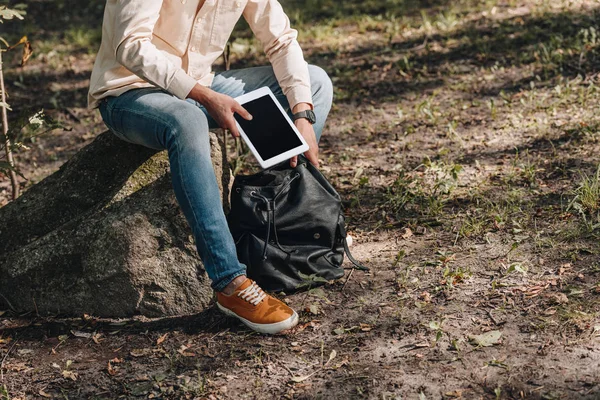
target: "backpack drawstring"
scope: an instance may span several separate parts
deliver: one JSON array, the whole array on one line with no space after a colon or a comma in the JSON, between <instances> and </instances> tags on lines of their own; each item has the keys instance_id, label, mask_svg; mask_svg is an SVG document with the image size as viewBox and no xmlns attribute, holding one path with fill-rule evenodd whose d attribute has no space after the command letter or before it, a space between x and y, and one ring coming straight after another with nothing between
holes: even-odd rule
<instances>
[{"instance_id":1,"label":"backpack drawstring","mask_svg":"<svg viewBox=\"0 0 600 400\"><path fill-rule=\"evenodd\" d=\"M296 173L281 189L273 198L272 200L264 196L253 191L249 195L260 200L265 204L267 213L267 229L262 257L263 261L267 259L267 253L271 232L271 224L273 224L273 231L277 247L283 252L290 256L292 252L285 251L279 242L276 224L276 201L281 194L290 186L293 181L300 177L300 173Z\"/></svg>"}]
</instances>

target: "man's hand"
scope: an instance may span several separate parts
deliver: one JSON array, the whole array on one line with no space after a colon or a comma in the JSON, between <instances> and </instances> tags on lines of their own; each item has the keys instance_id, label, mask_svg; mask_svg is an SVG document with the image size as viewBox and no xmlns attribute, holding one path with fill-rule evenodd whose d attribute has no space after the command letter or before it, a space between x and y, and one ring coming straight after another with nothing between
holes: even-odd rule
<instances>
[{"instance_id":1,"label":"man's hand","mask_svg":"<svg viewBox=\"0 0 600 400\"><path fill-rule=\"evenodd\" d=\"M194 99L204 106L210 115L217 123L221 128L228 129L234 137L240 137L233 114L237 113L245 119L250 121L253 116L234 99L227 95L215 92L208 88L197 84L188 95L188 97Z\"/></svg>"},{"instance_id":2,"label":"man's hand","mask_svg":"<svg viewBox=\"0 0 600 400\"><path fill-rule=\"evenodd\" d=\"M318 153L319 151L315 133L312 124L305 118L300 118L293 122L296 127L306 141L309 147L309 150L303 154L315 167L319 167ZM300 103L294 107L292 112L295 113L306 110L311 109L311 106L307 103ZM297 166L297 155L290 160L290 164L293 168Z\"/></svg>"}]
</instances>

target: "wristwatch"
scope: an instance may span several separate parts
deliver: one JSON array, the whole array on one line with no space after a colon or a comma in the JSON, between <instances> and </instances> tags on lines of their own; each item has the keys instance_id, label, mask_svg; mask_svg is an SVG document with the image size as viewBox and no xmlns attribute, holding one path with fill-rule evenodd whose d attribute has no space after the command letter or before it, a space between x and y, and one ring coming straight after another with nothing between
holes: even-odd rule
<instances>
[{"instance_id":1,"label":"wristwatch","mask_svg":"<svg viewBox=\"0 0 600 400\"><path fill-rule=\"evenodd\" d=\"M293 119L294 121L301 118L306 118L311 124L315 124L316 122L316 118L315 113L311 110L304 110L306 111L301 111L294 114L293 115Z\"/></svg>"}]
</instances>

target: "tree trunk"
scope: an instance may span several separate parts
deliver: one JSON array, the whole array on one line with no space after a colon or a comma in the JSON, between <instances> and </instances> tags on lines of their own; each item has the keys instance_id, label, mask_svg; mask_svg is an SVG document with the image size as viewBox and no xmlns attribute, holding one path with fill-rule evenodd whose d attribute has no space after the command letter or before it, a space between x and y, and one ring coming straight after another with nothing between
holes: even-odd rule
<instances>
[{"instance_id":1,"label":"tree trunk","mask_svg":"<svg viewBox=\"0 0 600 400\"><path fill-rule=\"evenodd\" d=\"M159 152L122 141L106 131L78 153L55 173L29 189L17 200L0 209L0 304L21 312L34 312L43 315L81 315L85 313L98 316L123 317L139 314L152 317L195 313L205 308L213 296L210 284L196 251L190 229L176 201L173 191L166 152ZM211 134L212 159L225 201L223 207L228 208L230 174L223 149L216 136Z\"/></svg>"}]
</instances>

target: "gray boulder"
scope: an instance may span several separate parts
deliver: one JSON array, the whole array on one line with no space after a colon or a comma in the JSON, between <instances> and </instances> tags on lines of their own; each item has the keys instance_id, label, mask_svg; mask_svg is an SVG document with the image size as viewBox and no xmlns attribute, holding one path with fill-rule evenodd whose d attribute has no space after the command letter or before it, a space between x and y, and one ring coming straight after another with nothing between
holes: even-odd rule
<instances>
[{"instance_id":1,"label":"gray boulder","mask_svg":"<svg viewBox=\"0 0 600 400\"><path fill-rule=\"evenodd\" d=\"M197 313L206 308L212 297L210 283L197 254L190 229L177 203L173 192L166 151L160 152L123 142L106 131L78 153L55 173L29 189L17 200L0 209L0 307L43 315L76 315L88 314L103 317L126 317L138 314L154 317ZM227 207L230 174L223 147L215 135L211 134L212 160Z\"/></svg>"}]
</instances>

